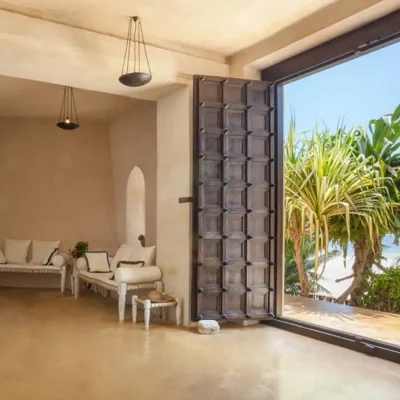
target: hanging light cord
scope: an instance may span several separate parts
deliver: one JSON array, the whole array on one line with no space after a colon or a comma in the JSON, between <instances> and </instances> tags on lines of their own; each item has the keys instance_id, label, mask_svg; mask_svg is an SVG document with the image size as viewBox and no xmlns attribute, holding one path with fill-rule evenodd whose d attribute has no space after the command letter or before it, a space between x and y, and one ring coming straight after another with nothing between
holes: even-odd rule
<instances>
[{"instance_id":1,"label":"hanging light cord","mask_svg":"<svg viewBox=\"0 0 400 400\"><path fill-rule=\"evenodd\" d=\"M131 42L132 22L132 17L130 17L126 42L124 60L123 62L121 74L124 74L125 65L126 65L126 71L125 73L128 73L130 57Z\"/></svg>"},{"instance_id":2,"label":"hanging light cord","mask_svg":"<svg viewBox=\"0 0 400 400\"><path fill-rule=\"evenodd\" d=\"M60 122L64 120L65 118L65 109L66 91L67 87L64 87L64 90L62 103L60 111L59 119L58 121Z\"/></svg>"},{"instance_id":3,"label":"hanging light cord","mask_svg":"<svg viewBox=\"0 0 400 400\"><path fill-rule=\"evenodd\" d=\"M67 122L68 119L70 123L74 122L79 123L73 88L65 86L63 96L61 108L59 118L59 122Z\"/></svg>"},{"instance_id":4,"label":"hanging light cord","mask_svg":"<svg viewBox=\"0 0 400 400\"><path fill-rule=\"evenodd\" d=\"M72 96L71 106L73 109L75 115L75 119L76 123L80 124L79 123L79 119L78 118L77 111L75 103L75 99L73 89L71 86L71 98ZM72 114L72 112L70 113ZM70 116L72 117L72 115Z\"/></svg>"},{"instance_id":5,"label":"hanging light cord","mask_svg":"<svg viewBox=\"0 0 400 400\"><path fill-rule=\"evenodd\" d=\"M69 119L73 117L71 116L70 118L70 87L67 87L67 96L66 101L67 107L66 118Z\"/></svg>"},{"instance_id":6,"label":"hanging light cord","mask_svg":"<svg viewBox=\"0 0 400 400\"><path fill-rule=\"evenodd\" d=\"M135 23L135 27L133 36L134 54L134 72L136 72L137 56L137 43L136 39L137 27L137 20L135 20L132 16L131 21L133 20ZM140 63L139 65L139 72L140 70Z\"/></svg>"},{"instance_id":7,"label":"hanging light cord","mask_svg":"<svg viewBox=\"0 0 400 400\"><path fill-rule=\"evenodd\" d=\"M148 68L150 76L152 76L152 74L149 61L148 58L147 51L144 38L141 21L139 19L139 28L141 33L143 46L145 55ZM140 40L139 42L139 49L140 47ZM139 64L140 62L140 57L139 59Z\"/></svg>"},{"instance_id":8,"label":"hanging light cord","mask_svg":"<svg viewBox=\"0 0 400 400\"><path fill-rule=\"evenodd\" d=\"M121 75L128 74L129 70L131 48L131 44L133 41L133 50L134 54L133 67L133 72L140 72L141 66L141 54L140 48L142 44L143 46L144 52L148 69L150 76L152 76L150 65L143 33L142 25L140 19L137 17L129 17L129 23L125 49L124 59L122 67ZM132 25L133 21L135 24L134 32L132 37Z\"/></svg>"}]
</instances>

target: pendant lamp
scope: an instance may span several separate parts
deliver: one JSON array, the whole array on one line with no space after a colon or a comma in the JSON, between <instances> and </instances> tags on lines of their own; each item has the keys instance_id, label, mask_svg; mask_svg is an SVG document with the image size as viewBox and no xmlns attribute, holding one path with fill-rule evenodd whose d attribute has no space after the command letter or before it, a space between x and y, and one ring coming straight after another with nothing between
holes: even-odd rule
<instances>
[{"instance_id":1,"label":"pendant lamp","mask_svg":"<svg viewBox=\"0 0 400 400\"><path fill-rule=\"evenodd\" d=\"M60 112L59 121L57 124L58 127L65 130L73 130L79 128L79 122L76 110L74 95L72 87L65 86L64 91L63 98Z\"/></svg>"},{"instance_id":2,"label":"pendant lamp","mask_svg":"<svg viewBox=\"0 0 400 400\"><path fill-rule=\"evenodd\" d=\"M121 76L119 77L119 81L124 85L131 87L139 87L145 85L151 81L152 76L142 29L142 25L139 17L135 16L129 18L129 23L123 64ZM133 54L130 53L133 46ZM134 23L134 28L132 33L132 27ZM133 65L133 72L132 69L132 63Z\"/></svg>"}]
</instances>

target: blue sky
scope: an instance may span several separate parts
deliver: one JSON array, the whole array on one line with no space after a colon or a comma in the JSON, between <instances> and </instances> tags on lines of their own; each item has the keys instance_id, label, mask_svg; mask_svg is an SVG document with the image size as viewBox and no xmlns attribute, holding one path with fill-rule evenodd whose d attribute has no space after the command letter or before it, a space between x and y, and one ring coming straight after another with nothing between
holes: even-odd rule
<instances>
[{"instance_id":1,"label":"blue sky","mask_svg":"<svg viewBox=\"0 0 400 400\"><path fill-rule=\"evenodd\" d=\"M400 42L394 44L368 54L285 85L284 89L285 109L285 132L287 132L292 112L295 116L297 132L312 130L317 122L321 127L325 125L334 130L338 124L338 120L344 118L345 124L348 128L362 125L367 126L369 120L392 112L400 102Z\"/></svg>"}]
</instances>

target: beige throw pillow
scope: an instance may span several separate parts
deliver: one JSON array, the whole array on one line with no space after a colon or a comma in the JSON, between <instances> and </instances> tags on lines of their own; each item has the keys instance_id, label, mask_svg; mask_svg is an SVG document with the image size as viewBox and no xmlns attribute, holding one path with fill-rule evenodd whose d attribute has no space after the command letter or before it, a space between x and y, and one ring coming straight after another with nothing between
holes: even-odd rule
<instances>
[{"instance_id":1,"label":"beige throw pillow","mask_svg":"<svg viewBox=\"0 0 400 400\"><path fill-rule=\"evenodd\" d=\"M88 267L89 272L96 272L101 273L110 272L110 266L109 262L108 253L105 251L100 251L98 252L86 252L84 255L87 261Z\"/></svg>"},{"instance_id":2,"label":"beige throw pillow","mask_svg":"<svg viewBox=\"0 0 400 400\"><path fill-rule=\"evenodd\" d=\"M50 265L52 257L57 254L58 249L60 245L60 241L42 241L32 240L32 258L29 264L40 265Z\"/></svg>"},{"instance_id":3,"label":"beige throw pillow","mask_svg":"<svg viewBox=\"0 0 400 400\"><path fill-rule=\"evenodd\" d=\"M125 244L122 244L120 248L117 251L111 262L111 271L115 273L117 266L120 261L129 261L133 248Z\"/></svg>"},{"instance_id":4,"label":"beige throw pillow","mask_svg":"<svg viewBox=\"0 0 400 400\"><path fill-rule=\"evenodd\" d=\"M6 264L7 262L4 256L2 251L0 249L0 264Z\"/></svg>"},{"instance_id":5,"label":"beige throw pillow","mask_svg":"<svg viewBox=\"0 0 400 400\"><path fill-rule=\"evenodd\" d=\"M143 261L145 266L150 265L151 265L155 255L156 246L152 246L148 247L136 247L134 248L129 261Z\"/></svg>"},{"instance_id":6,"label":"beige throw pillow","mask_svg":"<svg viewBox=\"0 0 400 400\"><path fill-rule=\"evenodd\" d=\"M27 263L27 256L31 240L18 240L6 238L5 241L5 256L7 263L12 264L23 264Z\"/></svg>"}]
</instances>

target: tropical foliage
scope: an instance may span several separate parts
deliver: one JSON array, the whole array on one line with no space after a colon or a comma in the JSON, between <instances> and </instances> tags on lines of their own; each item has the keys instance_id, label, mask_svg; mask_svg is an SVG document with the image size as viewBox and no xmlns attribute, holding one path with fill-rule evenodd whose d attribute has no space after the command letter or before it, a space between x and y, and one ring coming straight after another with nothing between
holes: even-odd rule
<instances>
[{"instance_id":1,"label":"tropical foliage","mask_svg":"<svg viewBox=\"0 0 400 400\"><path fill-rule=\"evenodd\" d=\"M328 289L324 287L324 282L323 271L320 271L315 281L313 272L314 268L314 257L315 241L308 235L303 238L301 245L302 254L304 258L304 268L307 279L310 284L310 292L317 294L324 295L328 297L333 296ZM288 238L285 242L285 293L298 296L301 294L301 290L295 256L295 250L293 241ZM339 251L331 251L329 254L329 258L338 255ZM324 256L321 256L319 262L323 261Z\"/></svg>"},{"instance_id":2,"label":"tropical foliage","mask_svg":"<svg viewBox=\"0 0 400 400\"><path fill-rule=\"evenodd\" d=\"M359 298L363 292L361 280L364 273L368 276L372 269L373 265L379 266L382 256L382 238L387 234L399 234L399 223L396 215L398 210L400 179L398 172L400 165L400 106L391 114L369 122L369 132L360 127L356 132L357 140L353 142L354 150L356 154L368 160L371 168L385 178L384 183L386 190L386 200L394 212L390 213L389 218L383 223L379 220L372 220L376 226L378 234L372 243L365 240L365 232L357 226L357 220L353 221L355 234L351 240L355 248L355 260L353 266L353 274L349 276L354 278L348 289L336 300L342 304L351 294L351 304L360 305ZM337 232L343 243L343 230L338 229Z\"/></svg>"},{"instance_id":3,"label":"tropical foliage","mask_svg":"<svg viewBox=\"0 0 400 400\"><path fill-rule=\"evenodd\" d=\"M374 273L371 271L367 271L364 273L364 277L361 284L361 294L358 301L358 305L365 308L394 313L400 313L400 267L388 268L384 272Z\"/></svg>"},{"instance_id":4,"label":"tropical foliage","mask_svg":"<svg viewBox=\"0 0 400 400\"><path fill-rule=\"evenodd\" d=\"M343 302L352 294L359 292L363 270L366 266L370 269L374 263L380 263L382 237L389 232L397 234L399 225L396 216L398 193L397 187L400 180L397 172L400 166L400 105L392 115L371 121L369 133L362 129L347 131L340 127L336 132L315 129L311 139L307 139L301 134L296 133L295 124L291 122L289 136L285 146L286 202L286 236L293 244L294 258L298 274L301 296L307 296L319 278L317 274L321 248L327 259L329 242L333 241L339 244L346 252L349 240L355 248L355 258L352 275L343 279L354 278L349 288L337 301ZM304 238L308 234L315 242L313 272L311 278L307 268L309 258L304 250Z\"/></svg>"}]
</instances>

